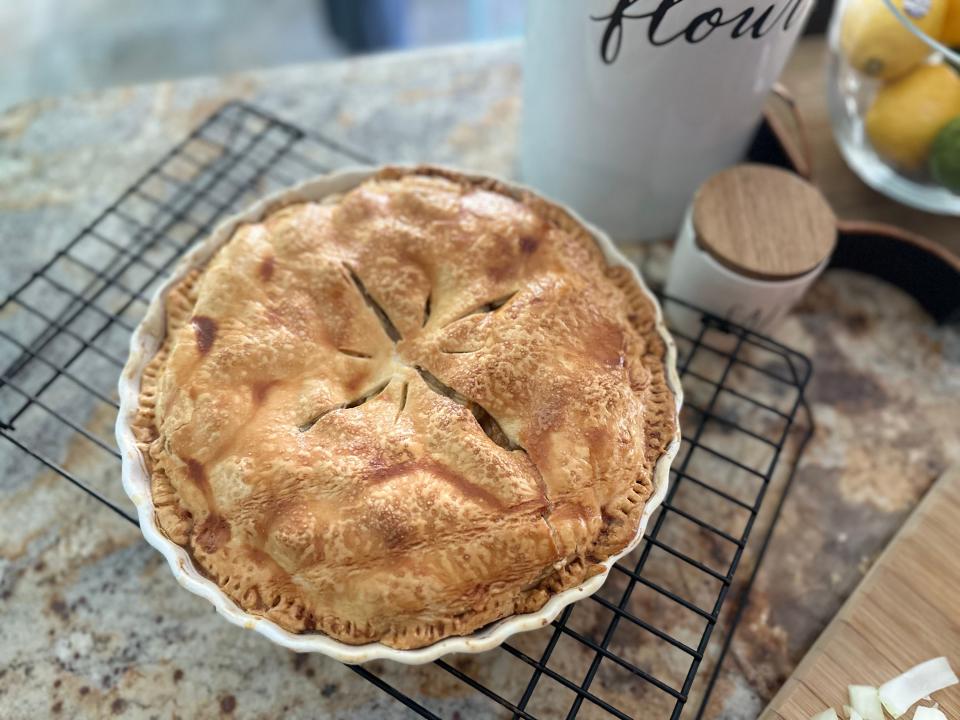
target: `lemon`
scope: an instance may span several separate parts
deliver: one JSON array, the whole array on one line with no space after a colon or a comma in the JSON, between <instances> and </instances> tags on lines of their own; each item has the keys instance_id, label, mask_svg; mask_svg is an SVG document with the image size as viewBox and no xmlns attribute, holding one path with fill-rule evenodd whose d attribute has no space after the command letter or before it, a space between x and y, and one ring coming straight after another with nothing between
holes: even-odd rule
<instances>
[{"instance_id":1,"label":"lemon","mask_svg":"<svg viewBox=\"0 0 960 720\"><path fill-rule=\"evenodd\" d=\"M960 0L948 0L948 5L942 29L938 39L947 46L956 47L960 47Z\"/></svg>"},{"instance_id":2,"label":"lemon","mask_svg":"<svg viewBox=\"0 0 960 720\"><path fill-rule=\"evenodd\" d=\"M885 80L892 80L904 74L924 61L931 53L930 48L901 24L882 0L849 0L842 14L840 33L840 44L843 54L852 66L866 75ZM949 4L960 0L893 0L893 4L909 18L918 29L935 38L940 37Z\"/></svg>"},{"instance_id":3,"label":"lemon","mask_svg":"<svg viewBox=\"0 0 960 720\"><path fill-rule=\"evenodd\" d=\"M931 145L939 132L950 120L960 114L960 78L955 71L945 64L923 65L904 77L880 89L864 119L866 132L876 152L897 167L910 172L920 171L925 165Z\"/></svg>"},{"instance_id":4,"label":"lemon","mask_svg":"<svg viewBox=\"0 0 960 720\"><path fill-rule=\"evenodd\" d=\"M941 129L934 141L930 151L930 168L933 179L937 182L955 193L960 194L960 116L958 116Z\"/></svg>"}]
</instances>

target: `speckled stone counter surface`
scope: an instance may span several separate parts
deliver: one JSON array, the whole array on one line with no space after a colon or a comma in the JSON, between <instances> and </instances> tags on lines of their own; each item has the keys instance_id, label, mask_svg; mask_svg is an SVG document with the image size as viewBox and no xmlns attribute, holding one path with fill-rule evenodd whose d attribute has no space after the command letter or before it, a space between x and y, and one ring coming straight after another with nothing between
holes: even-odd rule
<instances>
[{"instance_id":1,"label":"speckled stone counter surface","mask_svg":"<svg viewBox=\"0 0 960 720\"><path fill-rule=\"evenodd\" d=\"M180 590L160 558L131 527L51 473L41 470L0 437L0 718L121 717L381 718L410 717L409 711L344 667L320 656L295 655L219 619L206 602ZM812 357L816 371L808 392L818 426L804 458L707 716L747 720L759 713L935 477L960 456L960 332L935 327L911 299L879 281L847 272L827 272L775 334L779 340ZM320 128L380 159L442 162L512 176L520 110L518 45L447 49L119 90L88 96L30 102L0 115L0 295L4 295L88 222L150 164L224 101L242 97L306 128ZM376 663L371 668L445 718L508 717L446 672ZM111 497L123 502L118 464L87 457L79 443L55 435L37 439L50 456L84 475ZM451 659L461 671L520 694L529 672L500 653ZM637 717L651 717L637 684L624 674L597 681L596 692ZM654 283L664 275L669 246L626 247ZM572 695L548 689L537 694L529 709L543 717L564 716ZM578 678L586 668L562 641L555 654L557 665ZM91 413L85 428L110 436L113 414ZM544 644L544 631L519 638L516 645L535 655ZM643 659L643 638L636 636L633 658ZM16 308L10 307L0 320L17 323ZM603 715L585 706L583 718Z\"/></svg>"}]
</instances>

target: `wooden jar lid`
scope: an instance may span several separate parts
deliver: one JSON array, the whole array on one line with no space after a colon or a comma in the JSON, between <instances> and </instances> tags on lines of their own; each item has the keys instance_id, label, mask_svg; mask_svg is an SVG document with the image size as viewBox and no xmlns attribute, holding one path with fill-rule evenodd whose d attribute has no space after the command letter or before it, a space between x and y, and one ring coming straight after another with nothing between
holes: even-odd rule
<instances>
[{"instance_id":1,"label":"wooden jar lid","mask_svg":"<svg viewBox=\"0 0 960 720\"><path fill-rule=\"evenodd\" d=\"M830 207L818 189L795 174L769 165L741 164L712 176L698 191L694 199L693 224L697 245L731 270L750 277L767 280L783 280L800 276L812 270L833 252L837 236L837 221Z\"/></svg>"}]
</instances>

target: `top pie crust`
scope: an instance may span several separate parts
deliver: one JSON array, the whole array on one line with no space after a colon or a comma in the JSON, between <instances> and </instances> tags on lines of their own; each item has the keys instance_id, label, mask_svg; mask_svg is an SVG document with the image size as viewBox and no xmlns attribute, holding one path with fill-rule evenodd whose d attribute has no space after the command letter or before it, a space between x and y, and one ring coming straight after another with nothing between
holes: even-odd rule
<instances>
[{"instance_id":1,"label":"top pie crust","mask_svg":"<svg viewBox=\"0 0 960 720\"><path fill-rule=\"evenodd\" d=\"M148 468L158 526L240 607L294 632L321 632L348 644L379 641L398 650L421 647L451 635L466 635L499 618L540 609L548 598L602 571L601 563L635 539L656 463L673 438L676 419L654 307L627 268L608 265L591 234L565 211L528 192L430 166L413 169L387 168L343 195L271 207L259 222L241 224L203 269L192 270L167 296L165 341L144 370L134 432Z\"/></svg>"}]
</instances>

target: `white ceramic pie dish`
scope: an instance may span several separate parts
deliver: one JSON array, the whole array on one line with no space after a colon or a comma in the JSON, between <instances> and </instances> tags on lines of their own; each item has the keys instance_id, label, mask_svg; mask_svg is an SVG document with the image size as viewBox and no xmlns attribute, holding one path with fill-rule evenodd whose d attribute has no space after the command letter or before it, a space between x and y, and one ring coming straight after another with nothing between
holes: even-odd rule
<instances>
[{"instance_id":1,"label":"white ceramic pie dish","mask_svg":"<svg viewBox=\"0 0 960 720\"><path fill-rule=\"evenodd\" d=\"M212 603L218 612L235 625L257 631L277 644L298 652L318 652L345 663L356 664L378 659L388 659L407 664L422 664L452 653L478 653L494 648L514 634L547 626L567 605L595 593L605 581L613 564L638 546L650 517L667 492L670 465L680 446L680 429L677 421L674 439L656 464L653 478L654 492L647 501L635 539L621 552L603 562L605 571L579 585L552 596L537 612L507 617L466 636L446 638L423 648L399 650L380 643L350 645L321 634L295 634L269 620L242 610L219 587L195 568L187 551L166 537L157 525L151 494L150 478L131 426L137 413L141 379L145 367L162 344L165 334L165 302L169 290L193 268L203 266L242 223L260 220L270 208L291 202L318 200L333 194L346 192L377 172L380 168L350 168L310 180L264 198L245 211L224 220L211 235L183 257L170 277L157 289L144 318L132 336L129 357L119 380L120 407L115 432L122 459L122 479L124 490L135 505L143 537L165 557L178 583L188 590ZM676 368L676 347L664 323L661 308L635 268L605 234L565 206L556 203L590 230L609 263L629 268L655 309L657 328L666 346L666 379L676 399L677 419L682 402L682 390ZM532 188L494 178L508 187L535 192ZM468 178L472 173L455 170Z\"/></svg>"}]
</instances>

